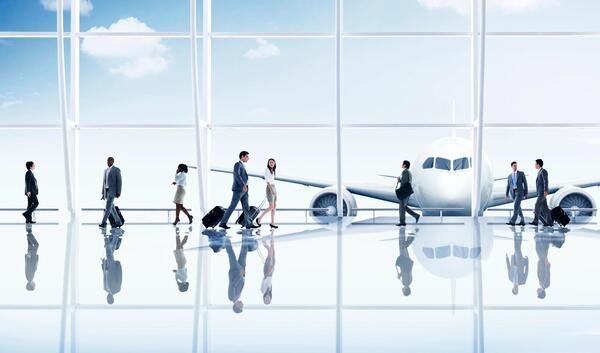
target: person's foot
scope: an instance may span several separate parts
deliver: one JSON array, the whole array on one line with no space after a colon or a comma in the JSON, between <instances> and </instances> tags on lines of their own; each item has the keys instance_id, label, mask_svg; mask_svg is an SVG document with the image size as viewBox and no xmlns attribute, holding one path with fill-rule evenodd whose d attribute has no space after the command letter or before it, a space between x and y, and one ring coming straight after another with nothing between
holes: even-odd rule
<instances>
[{"instance_id":1,"label":"person's foot","mask_svg":"<svg viewBox=\"0 0 600 353\"><path fill-rule=\"evenodd\" d=\"M395 225L401 227L403 226L406 226L406 223L399 223Z\"/></svg>"},{"instance_id":2,"label":"person's foot","mask_svg":"<svg viewBox=\"0 0 600 353\"><path fill-rule=\"evenodd\" d=\"M547 223L543 223L543 226L546 227L552 227L555 225Z\"/></svg>"},{"instance_id":3,"label":"person's foot","mask_svg":"<svg viewBox=\"0 0 600 353\"><path fill-rule=\"evenodd\" d=\"M257 218L256 223L260 228L262 225L259 219L258 220Z\"/></svg>"},{"instance_id":4,"label":"person's foot","mask_svg":"<svg viewBox=\"0 0 600 353\"><path fill-rule=\"evenodd\" d=\"M26 218L27 221L28 219L28 217L25 212L21 214L24 216L22 217Z\"/></svg>"},{"instance_id":5,"label":"person's foot","mask_svg":"<svg viewBox=\"0 0 600 353\"><path fill-rule=\"evenodd\" d=\"M515 226L516 224L511 222L507 222L506 224L511 226Z\"/></svg>"},{"instance_id":6,"label":"person's foot","mask_svg":"<svg viewBox=\"0 0 600 353\"><path fill-rule=\"evenodd\" d=\"M111 225L112 228L121 228L122 226L122 224L118 224L120 225L115 225L113 226Z\"/></svg>"},{"instance_id":7,"label":"person's foot","mask_svg":"<svg viewBox=\"0 0 600 353\"><path fill-rule=\"evenodd\" d=\"M101 228L106 228L107 226L107 224L99 224L98 226Z\"/></svg>"},{"instance_id":8,"label":"person's foot","mask_svg":"<svg viewBox=\"0 0 600 353\"><path fill-rule=\"evenodd\" d=\"M221 224L218 226L224 229L230 229L230 227L225 224Z\"/></svg>"},{"instance_id":9,"label":"person's foot","mask_svg":"<svg viewBox=\"0 0 600 353\"><path fill-rule=\"evenodd\" d=\"M279 227L271 223L270 226L272 229L276 229Z\"/></svg>"},{"instance_id":10,"label":"person's foot","mask_svg":"<svg viewBox=\"0 0 600 353\"><path fill-rule=\"evenodd\" d=\"M193 219L194 217L190 215L188 218L189 218L189 224L192 224L193 223Z\"/></svg>"},{"instance_id":11,"label":"person's foot","mask_svg":"<svg viewBox=\"0 0 600 353\"><path fill-rule=\"evenodd\" d=\"M415 218L415 223L418 223L421 216L419 215L418 214Z\"/></svg>"},{"instance_id":12,"label":"person's foot","mask_svg":"<svg viewBox=\"0 0 600 353\"><path fill-rule=\"evenodd\" d=\"M171 224L175 226L176 225L180 222L180 219L175 219L175 221Z\"/></svg>"},{"instance_id":13,"label":"person's foot","mask_svg":"<svg viewBox=\"0 0 600 353\"><path fill-rule=\"evenodd\" d=\"M521 226L525 226L525 222L523 221L517 224L517 225Z\"/></svg>"},{"instance_id":14,"label":"person's foot","mask_svg":"<svg viewBox=\"0 0 600 353\"><path fill-rule=\"evenodd\" d=\"M260 227L260 226L253 224L249 225L251 226L246 226L246 229L255 229Z\"/></svg>"},{"instance_id":15,"label":"person's foot","mask_svg":"<svg viewBox=\"0 0 600 353\"><path fill-rule=\"evenodd\" d=\"M534 226L538 226L538 223L536 222L530 222L529 224Z\"/></svg>"}]
</instances>

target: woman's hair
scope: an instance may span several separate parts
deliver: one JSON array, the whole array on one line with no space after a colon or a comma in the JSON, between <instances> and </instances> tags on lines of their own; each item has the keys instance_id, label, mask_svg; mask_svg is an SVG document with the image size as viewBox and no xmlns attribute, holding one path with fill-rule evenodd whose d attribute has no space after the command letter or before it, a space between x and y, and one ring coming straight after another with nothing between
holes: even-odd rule
<instances>
[{"instance_id":1,"label":"woman's hair","mask_svg":"<svg viewBox=\"0 0 600 353\"><path fill-rule=\"evenodd\" d=\"M275 159L271 158L269 158L267 162L267 167L272 174L275 175L276 171L276 167L277 167ZM272 169L269 165L269 164L271 160L274 162L274 165Z\"/></svg>"},{"instance_id":2,"label":"woman's hair","mask_svg":"<svg viewBox=\"0 0 600 353\"><path fill-rule=\"evenodd\" d=\"M187 165L182 163L178 165L178 169L183 172L186 173L188 172L188 168Z\"/></svg>"}]
</instances>

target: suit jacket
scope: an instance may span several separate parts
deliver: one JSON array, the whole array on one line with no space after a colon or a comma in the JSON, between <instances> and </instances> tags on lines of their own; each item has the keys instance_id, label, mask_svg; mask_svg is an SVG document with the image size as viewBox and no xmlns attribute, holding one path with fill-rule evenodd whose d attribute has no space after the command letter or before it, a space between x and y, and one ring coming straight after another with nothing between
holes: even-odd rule
<instances>
[{"instance_id":1,"label":"suit jacket","mask_svg":"<svg viewBox=\"0 0 600 353\"><path fill-rule=\"evenodd\" d=\"M248 176L243 162L239 161L235 163L233 170L233 180L232 191L237 191L239 192L243 191L243 187L248 184Z\"/></svg>"},{"instance_id":2,"label":"suit jacket","mask_svg":"<svg viewBox=\"0 0 600 353\"><path fill-rule=\"evenodd\" d=\"M117 194L121 194L122 181L120 169L114 165L108 175L108 184L106 178L106 171L105 169L102 185L102 193L103 197L112 196L116 197ZM105 188L106 183L108 186L108 194Z\"/></svg>"},{"instance_id":3,"label":"suit jacket","mask_svg":"<svg viewBox=\"0 0 600 353\"><path fill-rule=\"evenodd\" d=\"M120 261L116 261L113 259L102 259L102 267L104 278L103 282L105 291L113 295L120 292L122 283L122 269Z\"/></svg>"},{"instance_id":4,"label":"suit jacket","mask_svg":"<svg viewBox=\"0 0 600 353\"><path fill-rule=\"evenodd\" d=\"M517 191L521 193L521 195L528 195L528 187L526 178L525 173L521 171L517 171L516 185ZM513 181L512 177L513 173L510 173L507 179L506 194L507 198L509 196L514 199L514 190Z\"/></svg>"},{"instance_id":5,"label":"suit jacket","mask_svg":"<svg viewBox=\"0 0 600 353\"><path fill-rule=\"evenodd\" d=\"M39 190L38 189L37 181L32 171L28 170L25 175L25 194L30 191L32 195L37 195Z\"/></svg>"},{"instance_id":6,"label":"suit jacket","mask_svg":"<svg viewBox=\"0 0 600 353\"><path fill-rule=\"evenodd\" d=\"M514 283L521 285L525 284L528 276L528 257L519 257L514 254L509 258L506 254L506 262L509 280Z\"/></svg>"},{"instance_id":7,"label":"suit jacket","mask_svg":"<svg viewBox=\"0 0 600 353\"><path fill-rule=\"evenodd\" d=\"M543 192L548 192L549 187L548 186L548 172L543 168L541 168L538 172L536 180L536 191L538 195L539 196L543 196Z\"/></svg>"},{"instance_id":8,"label":"suit jacket","mask_svg":"<svg viewBox=\"0 0 600 353\"><path fill-rule=\"evenodd\" d=\"M28 233L27 237L28 245L28 251L25 255L25 272L27 281L30 282L32 281L35 275L37 268L39 260L39 256L37 253L39 245L32 233Z\"/></svg>"}]
</instances>

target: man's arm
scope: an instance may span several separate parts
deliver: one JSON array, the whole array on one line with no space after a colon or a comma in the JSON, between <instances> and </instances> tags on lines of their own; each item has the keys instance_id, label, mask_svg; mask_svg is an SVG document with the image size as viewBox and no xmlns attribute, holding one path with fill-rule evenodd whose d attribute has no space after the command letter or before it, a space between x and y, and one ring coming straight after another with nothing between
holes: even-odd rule
<instances>
[{"instance_id":1,"label":"man's arm","mask_svg":"<svg viewBox=\"0 0 600 353\"><path fill-rule=\"evenodd\" d=\"M243 179L241 174L242 170L241 162L239 162L234 165L234 176L237 182L245 186L246 184L246 183Z\"/></svg>"},{"instance_id":2,"label":"man's arm","mask_svg":"<svg viewBox=\"0 0 600 353\"><path fill-rule=\"evenodd\" d=\"M116 197L119 197L121 193L122 184L122 180L121 176L120 169L117 168L115 171L116 175Z\"/></svg>"},{"instance_id":3,"label":"man's arm","mask_svg":"<svg viewBox=\"0 0 600 353\"><path fill-rule=\"evenodd\" d=\"M31 186L32 184L32 175L31 171L27 171L25 175L25 193L28 194L33 192L33 190Z\"/></svg>"},{"instance_id":4,"label":"man's arm","mask_svg":"<svg viewBox=\"0 0 600 353\"><path fill-rule=\"evenodd\" d=\"M505 197L507 198L509 197L510 183L510 175L507 179L507 184L506 188Z\"/></svg>"},{"instance_id":5,"label":"man's arm","mask_svg":"<svg viewBox=\"0 0 600 353\"><path fill-rule=\"evenodd\" d=\"M525 263L525 267L524 274L525 279L526 279L528 275L528 270L529 268L528 263L529 265L528 257L525 257L524 259Z\"/></svg>"},{"instance_id":6,"label":"man's arm","mask_svg":"<svg viewBox=\"0 0 600 353\"><path fill-rule=\"evenodd\" d=\"M548 192L548 184L549 186L548 177L548 172L544 169L542 174L543 180L543 185L545 194L546 193Z\"/></svg>"},{"instance_id":7,"label":"man's arm","mask_svg":"<svg viewBox=\"0 0 600 353\"><path fill-rule=\"evenodd\" d=\"M526 198L528 194L528 188L527 179L525 175L526 174L522 172L523 178L524 193L523 197Z\"/></svg>"}]
</instances>

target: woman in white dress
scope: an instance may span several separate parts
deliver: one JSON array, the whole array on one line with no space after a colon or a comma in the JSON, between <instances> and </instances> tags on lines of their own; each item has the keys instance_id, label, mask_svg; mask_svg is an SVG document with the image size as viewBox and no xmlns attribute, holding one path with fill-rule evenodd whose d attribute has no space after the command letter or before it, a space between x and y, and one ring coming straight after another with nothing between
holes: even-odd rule
<instances>
[{"instance_id":1,"label":"woman in white dress","mask_svg":"<svg viewBox=\"0 0 600 353\"><path fill-rule=\"evenodd\" d=\"M174 250L174 254L177 266L177 269L174 269L176 283L180 292L186 292L189 287L189 283L187 279L187 269L186 265L187 261L184 252L184 247L187 242L188 238L187 233L184 237L182 241L179 234L179 226L176 229L176 249Z\"/></svg>"},{"instance_id":2,"label":"woman in white dress","mask_svg":"<svg viewBox=\"0 0 600 353\"><path fill-rule=\"evenodd\" d=\"M263 241L263 245L267 251L267 257L264 262L263 272L264 276L261 285L261 291L263 295L263 302L267 305L271 303L272 297L272 282L274 270L275 262L275 258L274 239L271 233L270 240L270 244L268 244L264 238Z\"/></svg>"},{"instance_id":3,"label":"woman in white dress","mask_svg":"<svg viewBox=\"0 0 600 353\"><path fill-rule=\"evenodd\" d=\"M183 201L186 193L185 189L188 169L187 165L183 164L179 164L175 177L175 181L171 184L177 187L173 202L175 203L176 207L176 218L172 225L177 225L180 221L179 215L181 211L187 216L189 220L189 224L192 224L193 218L188 212L186 208L183 205Z\"/></svg>"},{"instance_id":4,"label":"woman in white dress","mask_svg":"<svg viewBox=\"0 0 600 353\"><path fill-rule=\"evenodd\" d=\"M272 158L270 158L267 163L267 167L264 173L264 178L266 182L266 197L269 204L269 207L257 218L256 222L258 226L261 226L261 220L267 213L271 212L271 221L270 225L271 229L275 229L279 227L275 225L275 218L277 198L277 193L275 185L276 161Z\"/></svg>"}]
</instances>

